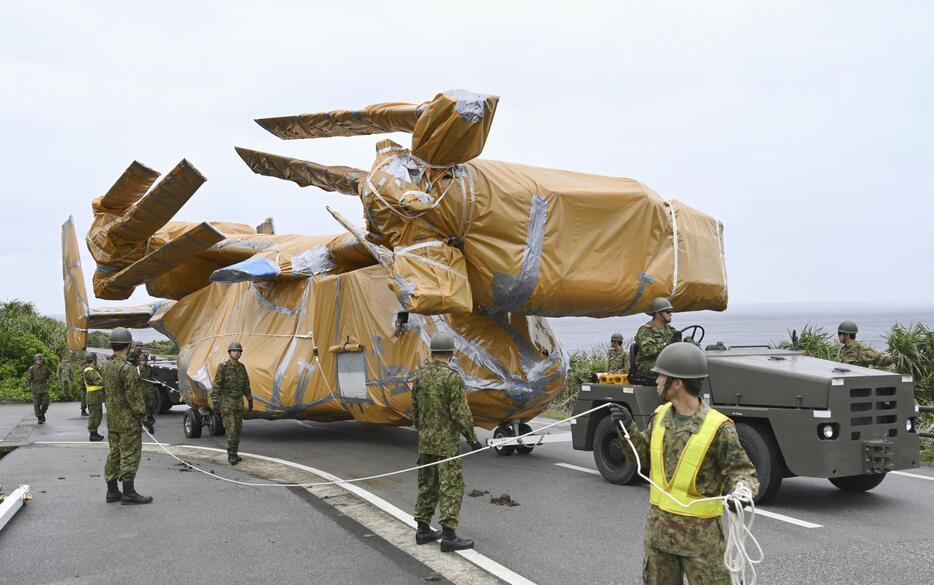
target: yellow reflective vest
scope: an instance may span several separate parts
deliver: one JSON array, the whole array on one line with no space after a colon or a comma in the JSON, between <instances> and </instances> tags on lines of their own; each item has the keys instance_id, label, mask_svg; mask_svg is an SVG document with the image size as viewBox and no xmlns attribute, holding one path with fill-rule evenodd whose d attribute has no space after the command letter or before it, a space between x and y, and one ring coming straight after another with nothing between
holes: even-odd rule
<instances>
[{"instance_id":1,"label":"yellow reflective vest","mask_svg":"<svg viewBox=\"0 0 934 585\"><path fill-rule=\"evenodd\" d=\"M671 406L670 402L657 407L651 438L650 452L651 464L650 477L654 483L660 485L680 502L686 504L706 497L696 492L696 478L701 465L721 425L730 419L712 408L708 412L698 432L692 435L683 448L673 476L670 480L666 477L664 454L664 438L666 429L661 423ZM723 502L718 500L697 503L685 508L679 505L653 485L650 489L650 503L667 512L678 515L700 518L711 518L723 516Z\"/></svg>"},{"instance_id":2,"label":"yellow reflective vest","mask_svg":"<svg viewBox=\"0 0 934 585\"><path fill-rule=\"evenodd\" d=\"M97 391L103 389L103 385L91 385L87 384L86 379L87 381L87 375L88 371L96 371L96 369L88 365L83 371L86 389L88 392Z\"/></svg>"}]
</instances>

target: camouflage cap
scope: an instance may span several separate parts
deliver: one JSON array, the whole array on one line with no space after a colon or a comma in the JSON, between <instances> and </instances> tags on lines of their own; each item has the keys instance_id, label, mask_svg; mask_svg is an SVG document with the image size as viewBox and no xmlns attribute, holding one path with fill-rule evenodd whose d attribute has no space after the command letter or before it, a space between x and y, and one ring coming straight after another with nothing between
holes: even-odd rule
<instances>
[{"instance_id":1,"label":"camouflage cap","mask_svg":"<svg viewBox=\"0 0 934 585\"><path fill-rule=\"evenodd\" d=\"M686 379L708 378L708 367L706 357L701 349L688 342L676 342L665 347L659 354L652 372L675 378Z\"/></svg>"},{"instance_id":2,"label":"camouflage cap","mask_svg":"<svg viewBox=\"0 0 934 585\"><path fill-rule=\"evenodd\" d=\"M858 328L857 324L853 321L849 320L844 320L838 327L838 332L843 333L854 334L858 333Z\"/></svg>"},{"instance_id":3,"label":"camouflage cap","mask_svg":"<svg viewBox=\"0 0 934 585\"><path fill-rule=\"evenodd\" d=\"M438 333L431 338L430 345L430 351L438 353L451 353L455 351L454 341L451 335L444 333Z\"/></svg>"},{"instance_id":4,"label":"camouflage cap","mask_svg":"<svg viewBox=\"0 0 934 585\"><path fill-rule=\"evenodd\" d=\"M622 334L617 332L618 333L613 333L610 338L611 342L618 342L622 343L623 342L623 338Z\"/></svg>"},{"instance_id":5,"label":"camouflage cap","mask_svg":"<svg viewBox=\"0 0 934 585\"><path fill-rule=\"evenodd\" d=\"M659 312L664 311L673 311L673 307L671 303L667 298L660 297L654 299L651 304L647 314L654 315Z\"/></svg>"}]
</instances>

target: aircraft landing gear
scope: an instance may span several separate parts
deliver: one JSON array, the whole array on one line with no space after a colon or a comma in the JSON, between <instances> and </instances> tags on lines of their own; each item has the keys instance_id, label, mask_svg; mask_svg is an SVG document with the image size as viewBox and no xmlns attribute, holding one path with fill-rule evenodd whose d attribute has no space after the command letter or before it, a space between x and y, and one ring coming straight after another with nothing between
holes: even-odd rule
<instances>
[{"instance_id":1,"label":"aircraft landing gear","mask_svg":"<svg viewBox=\"0 0 934 585\"><path fill-rule=\"evenodd\" d=\"M184 433L186 438L200 438L202 434L202 429L207 429L211 436L218 436L224 434L224 430L222 418L214 412L203 412L193 408L189 408L185 413L183 419L183 425Z\"/></svg>"},{"instance_id":2,"label":"aircraft landing gear","mask_svg":"<svg viewBox=\"0 0 934 585\"><path fill-rule=\"evenodd\" d=\"M514 422L508 424L499 426L494 430L493 437L494 441L518 436L532 432L532 428L527 424ZM499 447L493 447L494 451L499 455L504 456L509 456L515 453L524 454L529 454L533 451L534 447L530 445L506 445Z\"/></svg>"}]
</instances>

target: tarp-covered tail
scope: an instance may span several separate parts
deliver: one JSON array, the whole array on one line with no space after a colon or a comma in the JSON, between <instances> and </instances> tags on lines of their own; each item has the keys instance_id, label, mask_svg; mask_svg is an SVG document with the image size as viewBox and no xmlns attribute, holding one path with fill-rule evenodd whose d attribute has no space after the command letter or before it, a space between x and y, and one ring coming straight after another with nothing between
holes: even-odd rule
<instances>
[{"instance_id":1,"label":"tarp-covered tail","mask_svg":"<svg viewBox=\"0 0 934 585\"><path fill-rule=\"evenodd\" d=\"M499 98L457 90L444 92L424 104L379 104L353 112L342 111L257 120L268 131L287 139L412 131L411 149L385 139L377 144L377 158L368 174L345 167L330 167L241 148L237 151L254 172L358 196L363 204L369 242L385 248L391 261L387 281L406 311L423 314L512 312L552 316L574 315L600 317L643 312L655 296L669 296L677 310L726 309L727 285L723 256L722 227L717 220L678 201L668 202L636 180L475 159L485 144Z\"/></svg>"}]
</instances>

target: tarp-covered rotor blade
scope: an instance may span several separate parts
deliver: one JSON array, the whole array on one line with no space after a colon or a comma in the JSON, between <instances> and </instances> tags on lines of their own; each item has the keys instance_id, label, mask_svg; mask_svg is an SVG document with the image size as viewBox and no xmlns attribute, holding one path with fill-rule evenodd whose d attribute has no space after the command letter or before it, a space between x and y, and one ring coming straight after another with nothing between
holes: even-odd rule
<instances>
[{"instance_id":1,"label":"tarp-covered rotor blade","mask_svg":"<svg viewBox=\"0 0 934 585\"><path fill-rule=\"evenodd\" d=\"M121 176L99 201L101 208L110 212L121 213L142 197L149 189L158 177L160 173L134 160Z\"/></svg>"},{"instance_id":2,"label":"tarp-covered rotor blade","mask_svg":"<svg viewBox=\"0 0 934 585\"><path fill-rule=\"evenodd\" d=\"M413 132L421 110L413 103L381 103L365 107L361 110L337 110L329 112L304 114L299 115L256 119L257 124L283 140L343 136L367 135L394 132Z\"/></svg>"},{"instance_id":3,"label":"tarp-covered rotor blade","mask_svg":"<svg viewBox=\"0 0 934 585\"><path fill-rule=\"evenodd\" d=\"M66 339L69 349L73 351L83 350L86 346L87 332L88 299L80 263L80 255L72 216L62 225L62 251L63 277L66 323Z\"/></svg>"},{"instance_id":4,"label":"tarp-covered rotor blade","mask_svg":"<svg viewBox=\"0 0 934 585\"><path fill-rule=\"evenodd\" d=\"M367 171L345 166L327 166L308 161L271 154L240 147L236 147L237 152L251 170L258 174L291 181L302 187L315 186L324 190L355 196L357 195L359 186L367 175Z\"/></svg>"},{"instance_id":5,"label":"tarp-covered rotor blade","mask_svg":"<svg viewBox=\"0 0 934 585\"><path fill-rule=\"evenodd\" d=\"M116 221L110 230L110 237L128 241L144 241L170 220L207 179L190 163L183 159L152 191L140 200L121 218Z\"/></svg>"}]
</instances>

